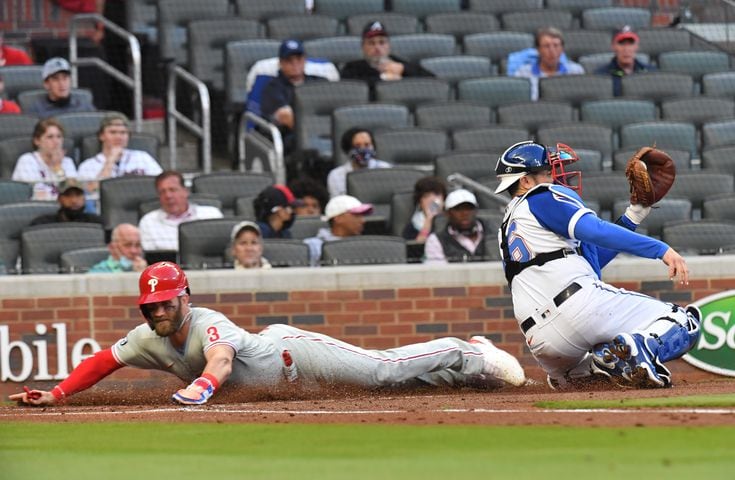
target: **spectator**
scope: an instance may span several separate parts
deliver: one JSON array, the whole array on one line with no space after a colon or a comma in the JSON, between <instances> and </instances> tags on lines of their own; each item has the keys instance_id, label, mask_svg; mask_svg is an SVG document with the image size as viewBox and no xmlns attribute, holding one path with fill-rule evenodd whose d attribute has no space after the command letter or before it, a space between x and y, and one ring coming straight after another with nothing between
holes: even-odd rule
<instances>
[{"instance_id":1,"label":"spectator","mask_svg":"<svg viewBox=\"0 0 735 480\"><path fill-rule=\"evenodd\" d=\"M112 231L111 240L108 246L110 253L107 259L96 264L90 268L89 273L106 273L129 272L133 271L140 272L144 270L148 265L144 258L141 243L140 231L135 225L124 223L115 227Z\"/></svg>"},{"instance_id":2,"label":"spectator","mask_svg":"<svg viewBox=\"0 0 735 480\"><path fill-rule=\"evenodd\" d=\"M104 227L104 220L98 215L85 212L85 191L73 180L68 180L60 187L57 200L60 205L60 209L54 214L42 215L32 220L31 225L68 222L98 223Z\"/></svg>"},{"instance_id":3,"label":"spectator","mask_svg":"<svg viewBox=\"0 0 735 480\"><path fill-rule=\"evenodd\" d=\"M6 46L4 42L4 35L2 31L0 31L0 67L5 66L32 65L33 63L31 59L26 52L22 51L22 50Z\"/></svg>"},{"instance_id":4,"label":"spectator","mask_svg":"<svg viewBox=\"0 0 735 480\"><path fill-rule=\"evenodd\" d=\"M414 186L414 193L413 198L415 209L413 214L409 222L404 229L402 235L406 240L414 240L419 243L425 243L431 231L434 217L442 211L444 206L444 200L446 196L446 183L439 177L430 176L419 179Z\"/></svg>"},{"instance_id":5,"label":"spectator","mask_svg":"<svg viewBox=\"0 0 735 480\"><path fill-rule=\"evenodd\" d=\"M613 80L613 90L614 96L622 96L622 78L627 75L650 71L656 68L652 66L641 62L636 58L639 46L639 37L629 26L625 26L614 34L612 40L612 48L614 55L609 63L596 69L594 73L604 75L611 75Z\"/></svg>"},{"instance_id":6,"label":"spectator","mask_svg":"<svg viewBox=\"0 0 735 480\"><path fill-rule=\"evenodd\" d=\"M366 168L370 169L375 168L389 168L393 166L389 163L375 158L375 147L372 132L365 128L356 127L348 130L342 135L340 145L343 152L349 157L350 161L331 170L328 175L327 180L327 184L330 197L334 197L346 194L346 180L347 174L355 170Z\"/></svg>"},{"instance_id":7,"label":"spectator","mask_svg":"<svg viewBox=\"0 0 735 480\"><path fill-rule=\"evenodd\" d=\"M0 74L0 114L18 114L22 112L19 106L16 102L9 100L3 98L5 89L4 80L2 74Z\"/></svg>"},{"instance_id":8,"label":"spectator","mask_svg":"<svg viewBox=\"0 0 735 480\"><path fill-rule=\"evenodd\" d=\"M262 238L291 238L291 233L289 229L294 221L294 207L298 206L302 203L297 200L289 188L284 185L276 184L278 185L269 186L259 193L257 197L253 200L253 205L256 217L257 223L261 231Z\"/></svg>"},{"instance_id":9,"label":"spectator","mask_svg":"<svg viewBox=\"0 0 735 480\"><path fill-rule=\"evenodd\" d=\"M141 218L139 225L142 246L145 251L161 250L178 251L178 224L191 221L214 218L222 218L222 212L215 207L197 205L188 201L189 193L185 185L183 176L178 172L169 170L163 172L156 177L155 183L161 207L146 214Z\"/></svg>"},{"instance_id":10,"label":"spectator","mask_svg":"<svg viewBox=\"0 0 735 480\"><path fill-rule=\"evenodd\" d=\"M538 30L535 39L535 45L538 55L537 59L521 66L515 71L514 76L518 77L529 78L531 85L531 99L535 101L539 99L539 79L553 76L562 75L585 74L584 70L582 66L570 60L562 61L562 56L564 52L563 45L564 45L562 32L554 27L546 27Z\"/></svg>"},{"instance_id":11,"label":"spectator","mask_svg":"<svg viewBox=\"0 0 735 480\"><path fill-rule=\"evenodd\" d=\"M271 264L263 256L263 242L260 228L256 223L249 221L244 221L237 224L233 229L231 235L231 253L234 260L234 267L236 270L249 269L271 269Z\"/></svg>"},{"instance_id":12,"label":"spectator","mask_svg":"<svg viewBox=\"0 0 735 480\"><path fill-rule=\"evenodd\" d=\"M35 151L23 154L18 159L12 175L13 180L25 182L35 182L32 200L55 200L58 195L58 185L68 178L77 178L77 171L74 161L66 155L63 148L64 136L63 126L53 118L38 121L35 127L32 139Z\"/></svg>"},{"instance_id":13,"label":"spectator","mask_svg":"<svg viewBox=\"0 0 735 480\"><path fill-rule=\"evenodd\" d=\"M379 21L370 21L365 25L362 35L362 45L363 59L347 62L341 71L341 78L367 81L372 91L378 81L400 80L405 77L414 77L433 76L430 72L422 68L419 64L405 61L391 54L391 47L388 33L384 25Z\"/></svg>"},{"instance_id":14,"label":"spectator","mask_svg":"<svg viewBox=\"0 0 735 480\"><path fill-rule=\"evenodd\" d=\"M46 118L66 113L96 111L96 108L82 97L71 91L70 64L64 58L54 57L45 62L42 71L43 84L48 96L40 99L30 107L28 113L41 118Z\"/></svg>"},{"instance_id":15,"label":"spectator","mask_svg":"<svg viewBox=\"0 0 735 480\"><path fill-rule=\"evenodd\" d=\"M331 198L326 206L324 220L329 221L329 228L321 228L315 237L308 238L303 241L309 246L310 264L316 267L320 262L323 243L327 241L339 240L346 237L361 235L364 228L365 220L364 216L372 213L374 207L370 204L364 204L354 197L347 195L341 195Z\"/></svg>"},{"instance_id":16,"label":"spectator","mask_svg":"<svg viewBox=\"0 0 735 480\"><path fill-rule=\"evenodd\" d=\"M294 208L294 213L298 216L307 216L322 215L325 206L329 199L329 195L325 187L320 183L308 177L305 177L294 180L289 183L289 187L296 199L302 203Z\"/></svg>"},{"instance_id":17,"label":"spectator","mask_svg":"<svg viewBox=\"0 0 735 480\"><path fill-rule=\"evenodd\" d=\"M315 81L324 81L324 78L305 74L305 55L302 41L290 39L283 42L279 49L279 68L278 75L266 84L261 95L261 113L263 117L277 126L281 132L285 153L291 153L295 147L295 117L293 108L294 90L296 86Z\"/></svg>"},{"instance_id":18,"label":"spectator","mask_svg":"<svg viewBox=\"0 0 735 480\"><path fill-rule=\"evenodd\" d=\"M442 231L431 233L426 241L424 263L447 263L484 261L486 259L485 252L485 235L483 222L476 218L478 203L474 194L464 189L458 189L446 196L445 208L448 218L448 223Z\"/></svg>"}]
</instances>

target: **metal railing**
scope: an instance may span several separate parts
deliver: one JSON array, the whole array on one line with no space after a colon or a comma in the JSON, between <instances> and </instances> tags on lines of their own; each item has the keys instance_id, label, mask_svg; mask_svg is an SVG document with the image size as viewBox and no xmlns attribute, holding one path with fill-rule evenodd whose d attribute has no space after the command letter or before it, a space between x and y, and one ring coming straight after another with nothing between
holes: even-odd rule
<instances>
[{"instance_id":1,"label":"metal railing","mask_svg":"<svg viewBox=\"0 0 735 480\"><path fill-rule=\"evenodd\" d=\"M200 139L200 164L204 173L211 173L212 168L211 149L211 106L209 92L205 84L190 73L179 66L171 64L168 71L167 103L168 144L170 155L170 169L177 170L177 150L176 146L177 126L180 124ZM176 108L176 90L177 80L181 80L196 89L198 93L201 123L199 124L187 117Z\"/></svg>"},{"instance_id":2,"label":"metal railing","mask_svg":"<svg viewBox=\"0 0 735 480\"><path fill-rule=\"evenodd\" d=\"M459 173L455 173L447 176L447 182L452 185L458 185L464 187L469 187L486 196L500 207L505 207L511 200L509 197L495 193L491 188L464 175Z\"/></svg>"},{"instance_id":3,"label":"metal railing","mask_svg":"<svg viewBox=\"0 0 735 480\"><path fill-rule=\"evenodd\" d=\"M276 183L286 184L286 174L283 145L282 137L278 128L261 117L251 112L246 111L241 115L238 127L238 150L239 170L243 172L248 171L248 160L250 160L250 170L253 170L252 165L258 157L252 156L248 158L248 143L260 150L266 157L269 171L273 173ZM247 130L247 122L251 122L259 127L268 131L271 137L271 140L256 130Z\"/></svg>"},{"instance_id":4,"label":"metal railing","mask_svg":"<svg viewBox=\"0 0 735 480\"><path fill-rule=\"evenodd\" d=\"M77 67L82 66L95 66L133 91L133 121L134 131L142 132L142 92L141 51L138 39L132 34L99 14L79 14L72 18L69 36L69 57L71 69L72 88L78 88L78 76ZM104 25L106 34L113 34L128 42L131 61L130 68L132 76L124 73L98 57L78 57L78 40L79 26L84 23L100 23Z\"/></svg>"}]
</instances>

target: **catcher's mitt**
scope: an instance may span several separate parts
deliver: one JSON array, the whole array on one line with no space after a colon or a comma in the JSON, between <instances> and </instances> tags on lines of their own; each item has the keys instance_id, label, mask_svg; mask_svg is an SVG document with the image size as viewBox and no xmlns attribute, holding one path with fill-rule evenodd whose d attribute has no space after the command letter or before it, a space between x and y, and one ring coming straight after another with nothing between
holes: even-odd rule
<instances>
[{"instance_id":1,"label":"catcher's mitt","mask_svg":"<svg viewBox=\"0 0 735 480\"><path fill-rule=\"evenodd\" d=\"M630 158L626 166L625 173L630 185L630 201L632 205L639 204L645 206L649 206L654 204L665 196L673 184L676 174L675 166L671 157L666 153L653 147L642 147Z\"/></svg>"}]
</instances>

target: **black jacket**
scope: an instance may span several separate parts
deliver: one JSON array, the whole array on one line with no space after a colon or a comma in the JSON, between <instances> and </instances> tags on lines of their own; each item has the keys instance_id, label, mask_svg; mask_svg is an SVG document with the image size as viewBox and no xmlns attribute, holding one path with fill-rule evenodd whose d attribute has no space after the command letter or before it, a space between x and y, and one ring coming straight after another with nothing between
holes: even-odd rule
<instances>
[{"instance_id":1,"label":"black jacket","mask_svg":"<svg viewBox=\"0 0 735 480\"><path fill-rule=\"evenodd\" d=\"M596 74L607 75L611 75L613 80L613 92L614 96L622 96L622 79L626 74L624 70L619 65L616 58L614 56L609 63L600 67L594 71ZM634 73L641 73L655 70L655 67L641 62L636 59L634 63Z\"/></svg>"}]
</instances>

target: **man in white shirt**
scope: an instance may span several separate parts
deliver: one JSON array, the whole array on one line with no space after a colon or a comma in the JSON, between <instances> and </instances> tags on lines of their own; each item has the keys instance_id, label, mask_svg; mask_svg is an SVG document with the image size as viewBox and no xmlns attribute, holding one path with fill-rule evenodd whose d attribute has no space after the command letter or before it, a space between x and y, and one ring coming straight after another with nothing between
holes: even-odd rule
<instances>
[{"instance_id":1,"label":"man in white shirt","mask_svg":"<svg viewBox=\"0 0 735 480\"><path fill-rule=\"evenodd\" d=\"M148 213L141 218L139 225L142 246L144 251L163 250L171 250L178 251L179 247L178 236L178 226L182 223L197 220L223 217L222 212L215 207L196 205L188 201L189 193L185 186L183 176L177 171L165 171L156 177L156 189L158 193L161 207Z\"/></svg>"},{"instance_id":2,"label":"man in white shirt","mask_svg":"<svg viewBox=\"0 0 735 480\"><path fill-rule=\"evenodd\" d=\"M350 161L331 170L327 178L327 184L329 193L332 198L337 196L346 194L346 177L349 172L365 168L389 168L393 166L389 163L375 158L375 149L372 132L365 128L356 127L350 129L344 133L341 139L341 147L344 153L348 154Z\"/></svg>"}]
</instances>

